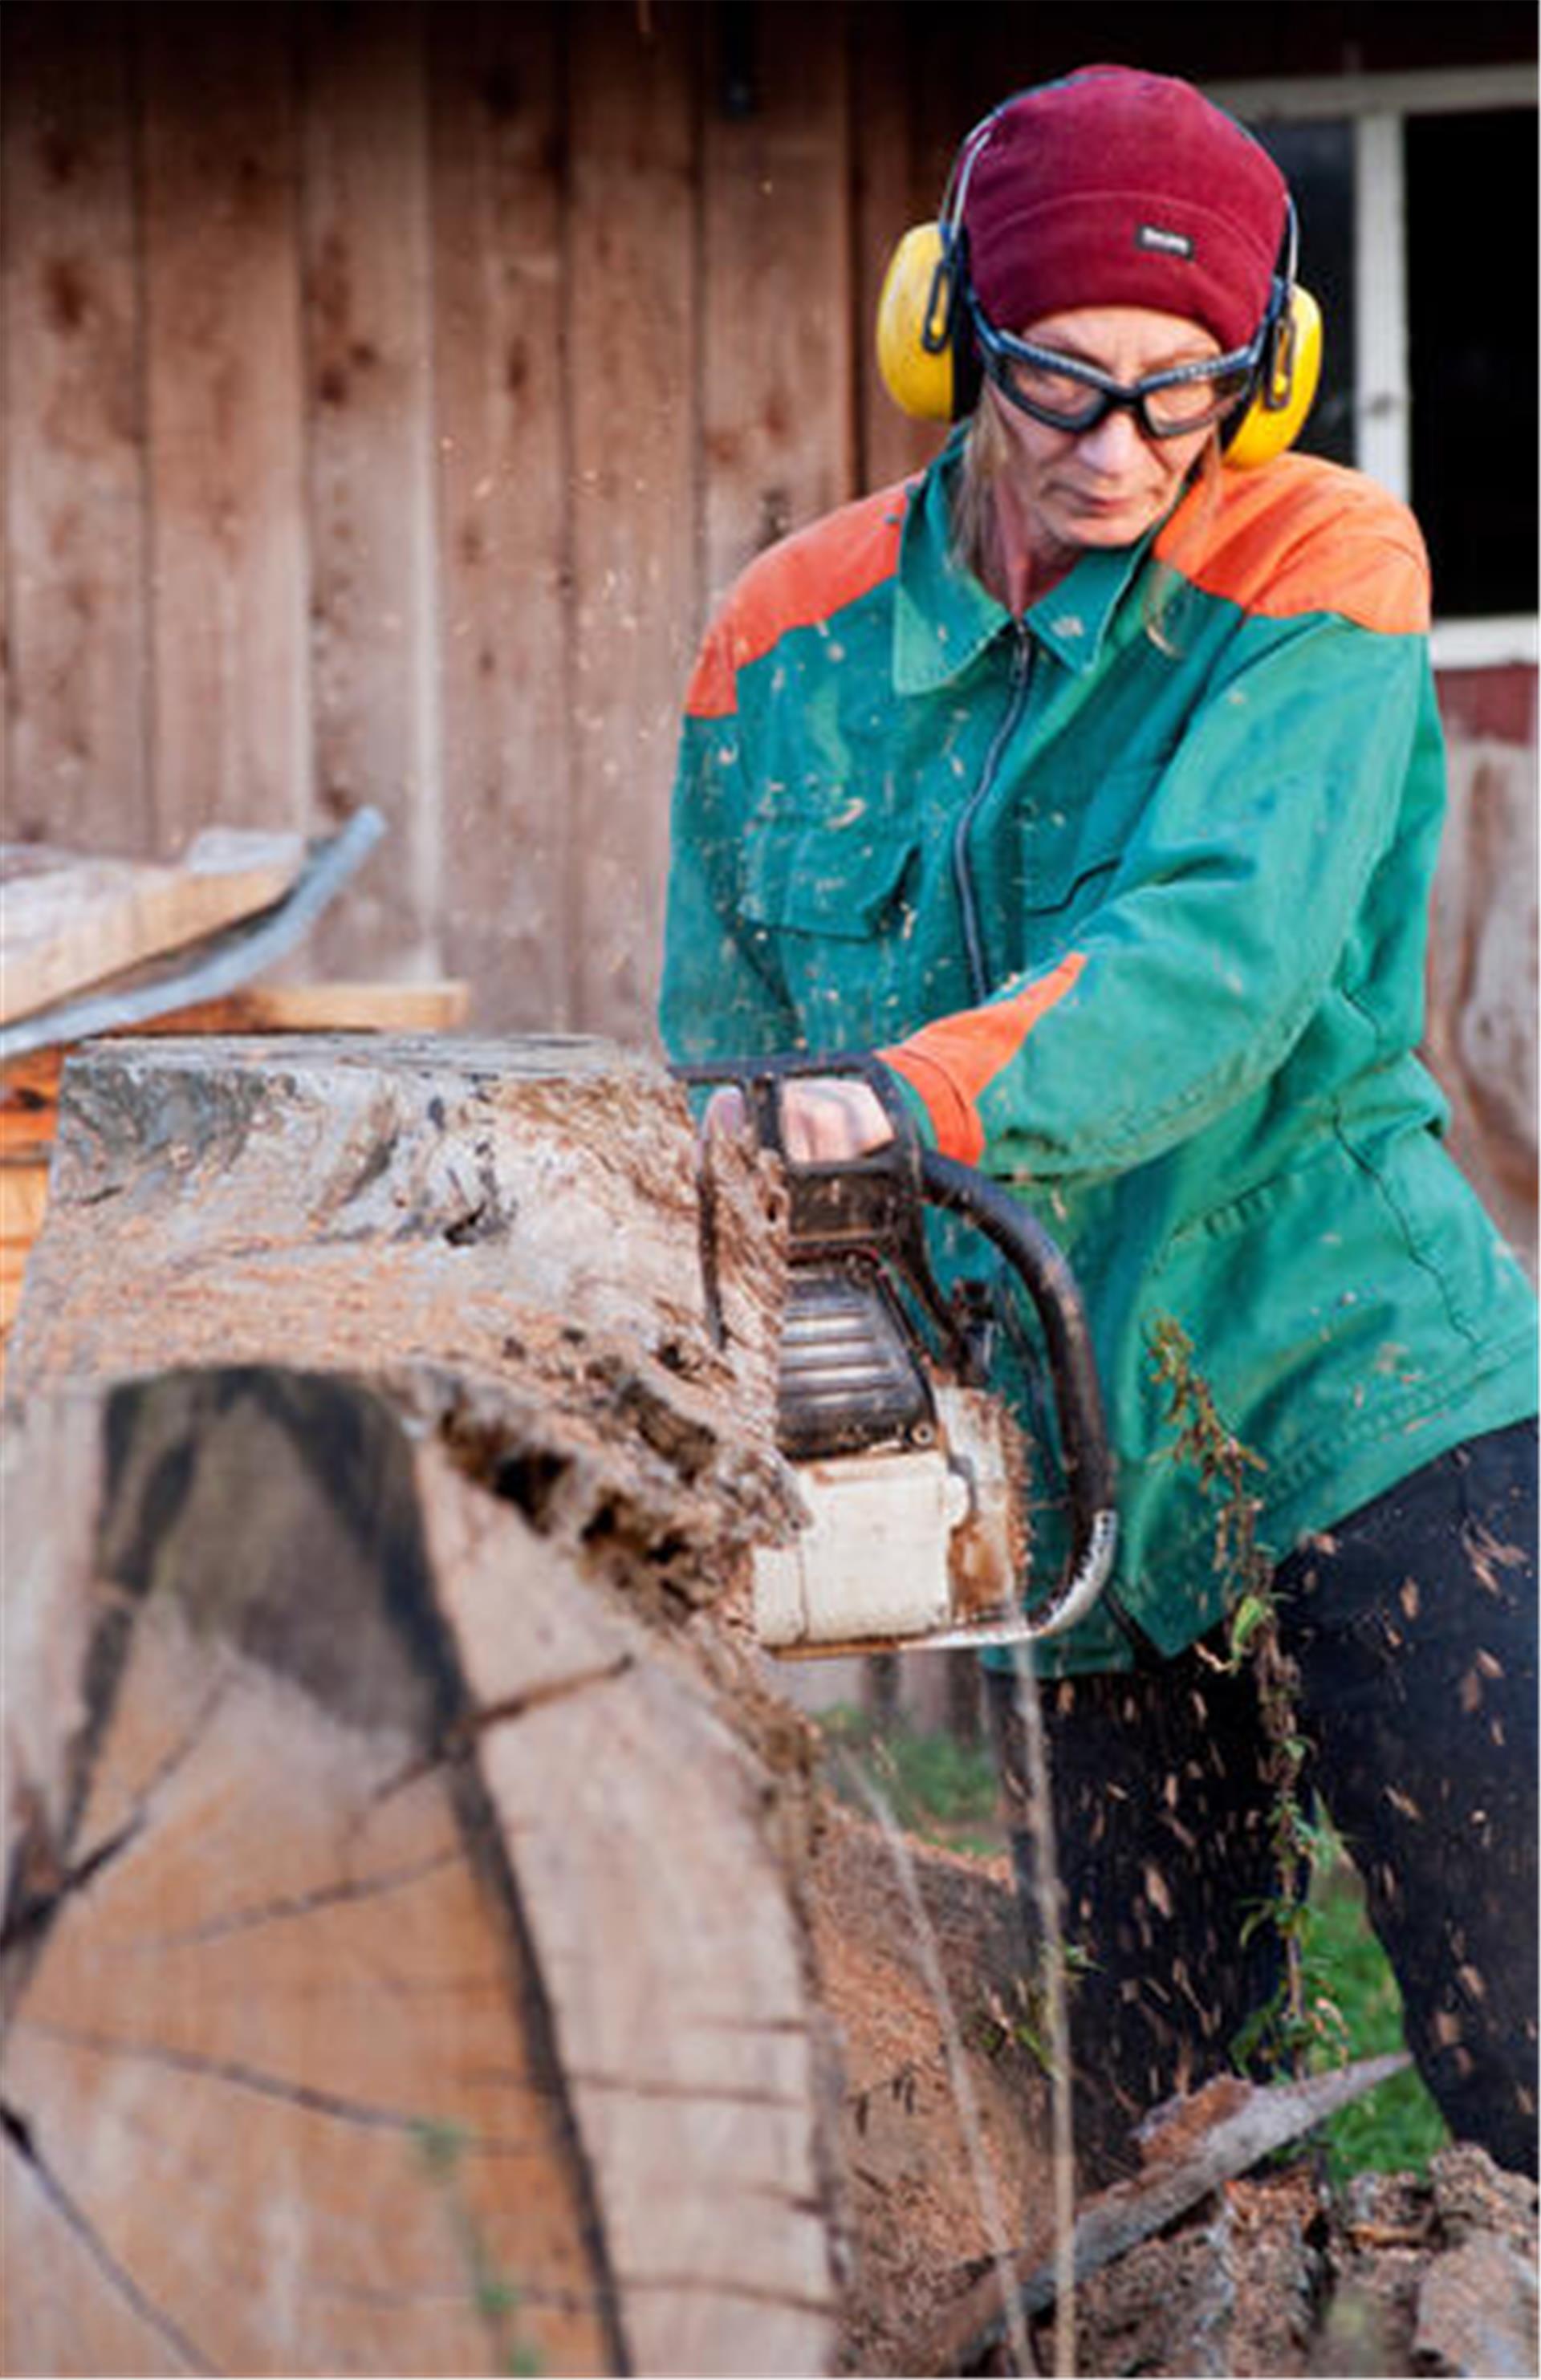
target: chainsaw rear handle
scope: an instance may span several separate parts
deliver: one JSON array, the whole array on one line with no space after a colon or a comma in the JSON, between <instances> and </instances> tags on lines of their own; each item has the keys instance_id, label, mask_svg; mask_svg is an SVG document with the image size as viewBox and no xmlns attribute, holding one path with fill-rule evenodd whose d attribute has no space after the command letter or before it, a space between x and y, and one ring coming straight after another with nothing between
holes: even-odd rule
<instances>
[{"instance_id":1,"label":"chainsaw rear handle","mask_svg":"<svg viewBox=\"0 0 1541 2380\"><path fill-rule=\"evenodd\" d=\"M889 1243L896 1263L957 1356L960 1334L934 1283L918 1223L919 1200L959 1216L987 1237L1003 1257L1034 1305L1044 1335L1070 1506L1071 1545L1059 1583L1025 1625L1019 1620L968 1635L969 1643L1029 1641L1062 1633L1092 1610L1110 1575L1117 1538L1114 1476L1094 1354L1077 1284L1061 1250L1029 1210L979 1171L924 1148L906 1107L880 1062L862 1054L821 1057L783 1055L679 1067L675 1075L687 1085L740 1089L758 1137L787 1165L794 1245L824 1256ZM781 1125L779 1093L784 1082L817 1076L860 1078L875 1090L893 1127L894 1140L864 1157L839 1163L802 1163L787 1158Z\"/></svg>"}]
</instances>

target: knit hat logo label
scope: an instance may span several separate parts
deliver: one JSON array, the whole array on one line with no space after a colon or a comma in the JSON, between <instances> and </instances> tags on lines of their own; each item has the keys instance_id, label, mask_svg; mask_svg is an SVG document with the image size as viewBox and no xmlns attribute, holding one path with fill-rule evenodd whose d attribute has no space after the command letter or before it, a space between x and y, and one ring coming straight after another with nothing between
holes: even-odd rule
<instances>
[{"instance_id":1,"label":"knit hat logo label","mask_svg":"<svg viewBox=\"0 0 1541 2380\"><path fill-rule=\"evenodd\" d=\"M1195 252L1193 240L1186 236L1153 224L1142 223L1135 227L1135 243L1137 248L1171 256L1191 260Z\"/></svg>"}]
</instances>

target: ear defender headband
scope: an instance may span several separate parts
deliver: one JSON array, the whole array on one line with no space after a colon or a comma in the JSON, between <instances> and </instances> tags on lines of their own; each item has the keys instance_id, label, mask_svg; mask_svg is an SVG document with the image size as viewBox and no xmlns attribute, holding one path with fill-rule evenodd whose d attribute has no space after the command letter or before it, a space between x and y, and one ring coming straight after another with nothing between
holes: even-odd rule
<instances>
[{"instance_id":1,"label":"ear defender headband","mask_svg":"<svg viewBox=\"0 0 1541 2380\"><path fill-rule=\"evenodd\" d=\"M1015 102L1009 98L969 132L953 160L938 220L913 227L902 237L889 263L877 307L876 343L880 376L892 400L907 414L922 420L955 421L973 410L980 395L983 375L974 328L964 209L974 167L1001 114ZM1322 319L1317 302L1294 278L1298 236L1293 202L1287 198L1284 239L1264 316L1252 341L1250 392L1219 430L1225 461L1234 468L1256 468L1286 451L1298 436L1316 395L1322 362Z\"/></svg>"}]
</instances>

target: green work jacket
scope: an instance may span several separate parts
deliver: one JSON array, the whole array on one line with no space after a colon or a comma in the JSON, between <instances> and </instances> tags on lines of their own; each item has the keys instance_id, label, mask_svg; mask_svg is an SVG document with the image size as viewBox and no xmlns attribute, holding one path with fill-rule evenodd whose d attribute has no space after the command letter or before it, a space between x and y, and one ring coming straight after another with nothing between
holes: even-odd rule
<instances>
[{"instance_id":1,"label":"green work jacket","mask_svg":"<svg viewBox=\"0 0 1541 2380\"><path fill-rule=\"evenodd\" d=\"M1523 1274L1441 1144L1446 1103L1419 1060L1428 898L1443 798L1443 755L1427 653L1427 562L1410 514L1360 476L1296 455L1200 485L1137 547L1090 554L1018 620L956 559L949 528L957 440L917 481L850 504L756 560L707 634L687 697L675 800L661 1028L677 1059L862 1049L880 1052L931 1145L980 1167L1029 1205L1068 1255L1086 1300L1117 1459L1121 1541L1112 1611L1094 1613L1045 1666L1122 1667L1141 1638L1171 1654L1216 1623L1235 1587L1216 1543L1220 1492L1183 1455L1153 1349L1178 1324L1223 1426L1248 1451L1262 1547L1278 1559L1457 1442L1535 1410L1535 1305ZM1001 1379L1032 1426L1025 1384L1007 1352Z\"/></svg>"}]
</instances>

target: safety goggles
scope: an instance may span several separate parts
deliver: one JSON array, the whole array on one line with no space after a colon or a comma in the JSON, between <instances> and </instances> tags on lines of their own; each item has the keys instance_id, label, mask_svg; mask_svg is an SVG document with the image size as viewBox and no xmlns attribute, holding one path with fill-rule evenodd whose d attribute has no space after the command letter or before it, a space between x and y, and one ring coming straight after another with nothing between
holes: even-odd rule
<instances>
[{"instance_id":1,"label":"safety goggles","mask_svg":"<svg viewBox=\"0 0 1541 2380\"><path fill-rule=\"evenodd\" d=\"M1089 364L1002 332L990 323L970 290L969 311L985 372L1011 404L1044 426L1077 435L1091 431L1114 409L1131 410L1145 435L1156 441L1184 436L1223 420L1245 398L1261 358L1261 336L1244 348L1212 358L1173 366L1126 385Z\"/></svg>"}]
</instances>

